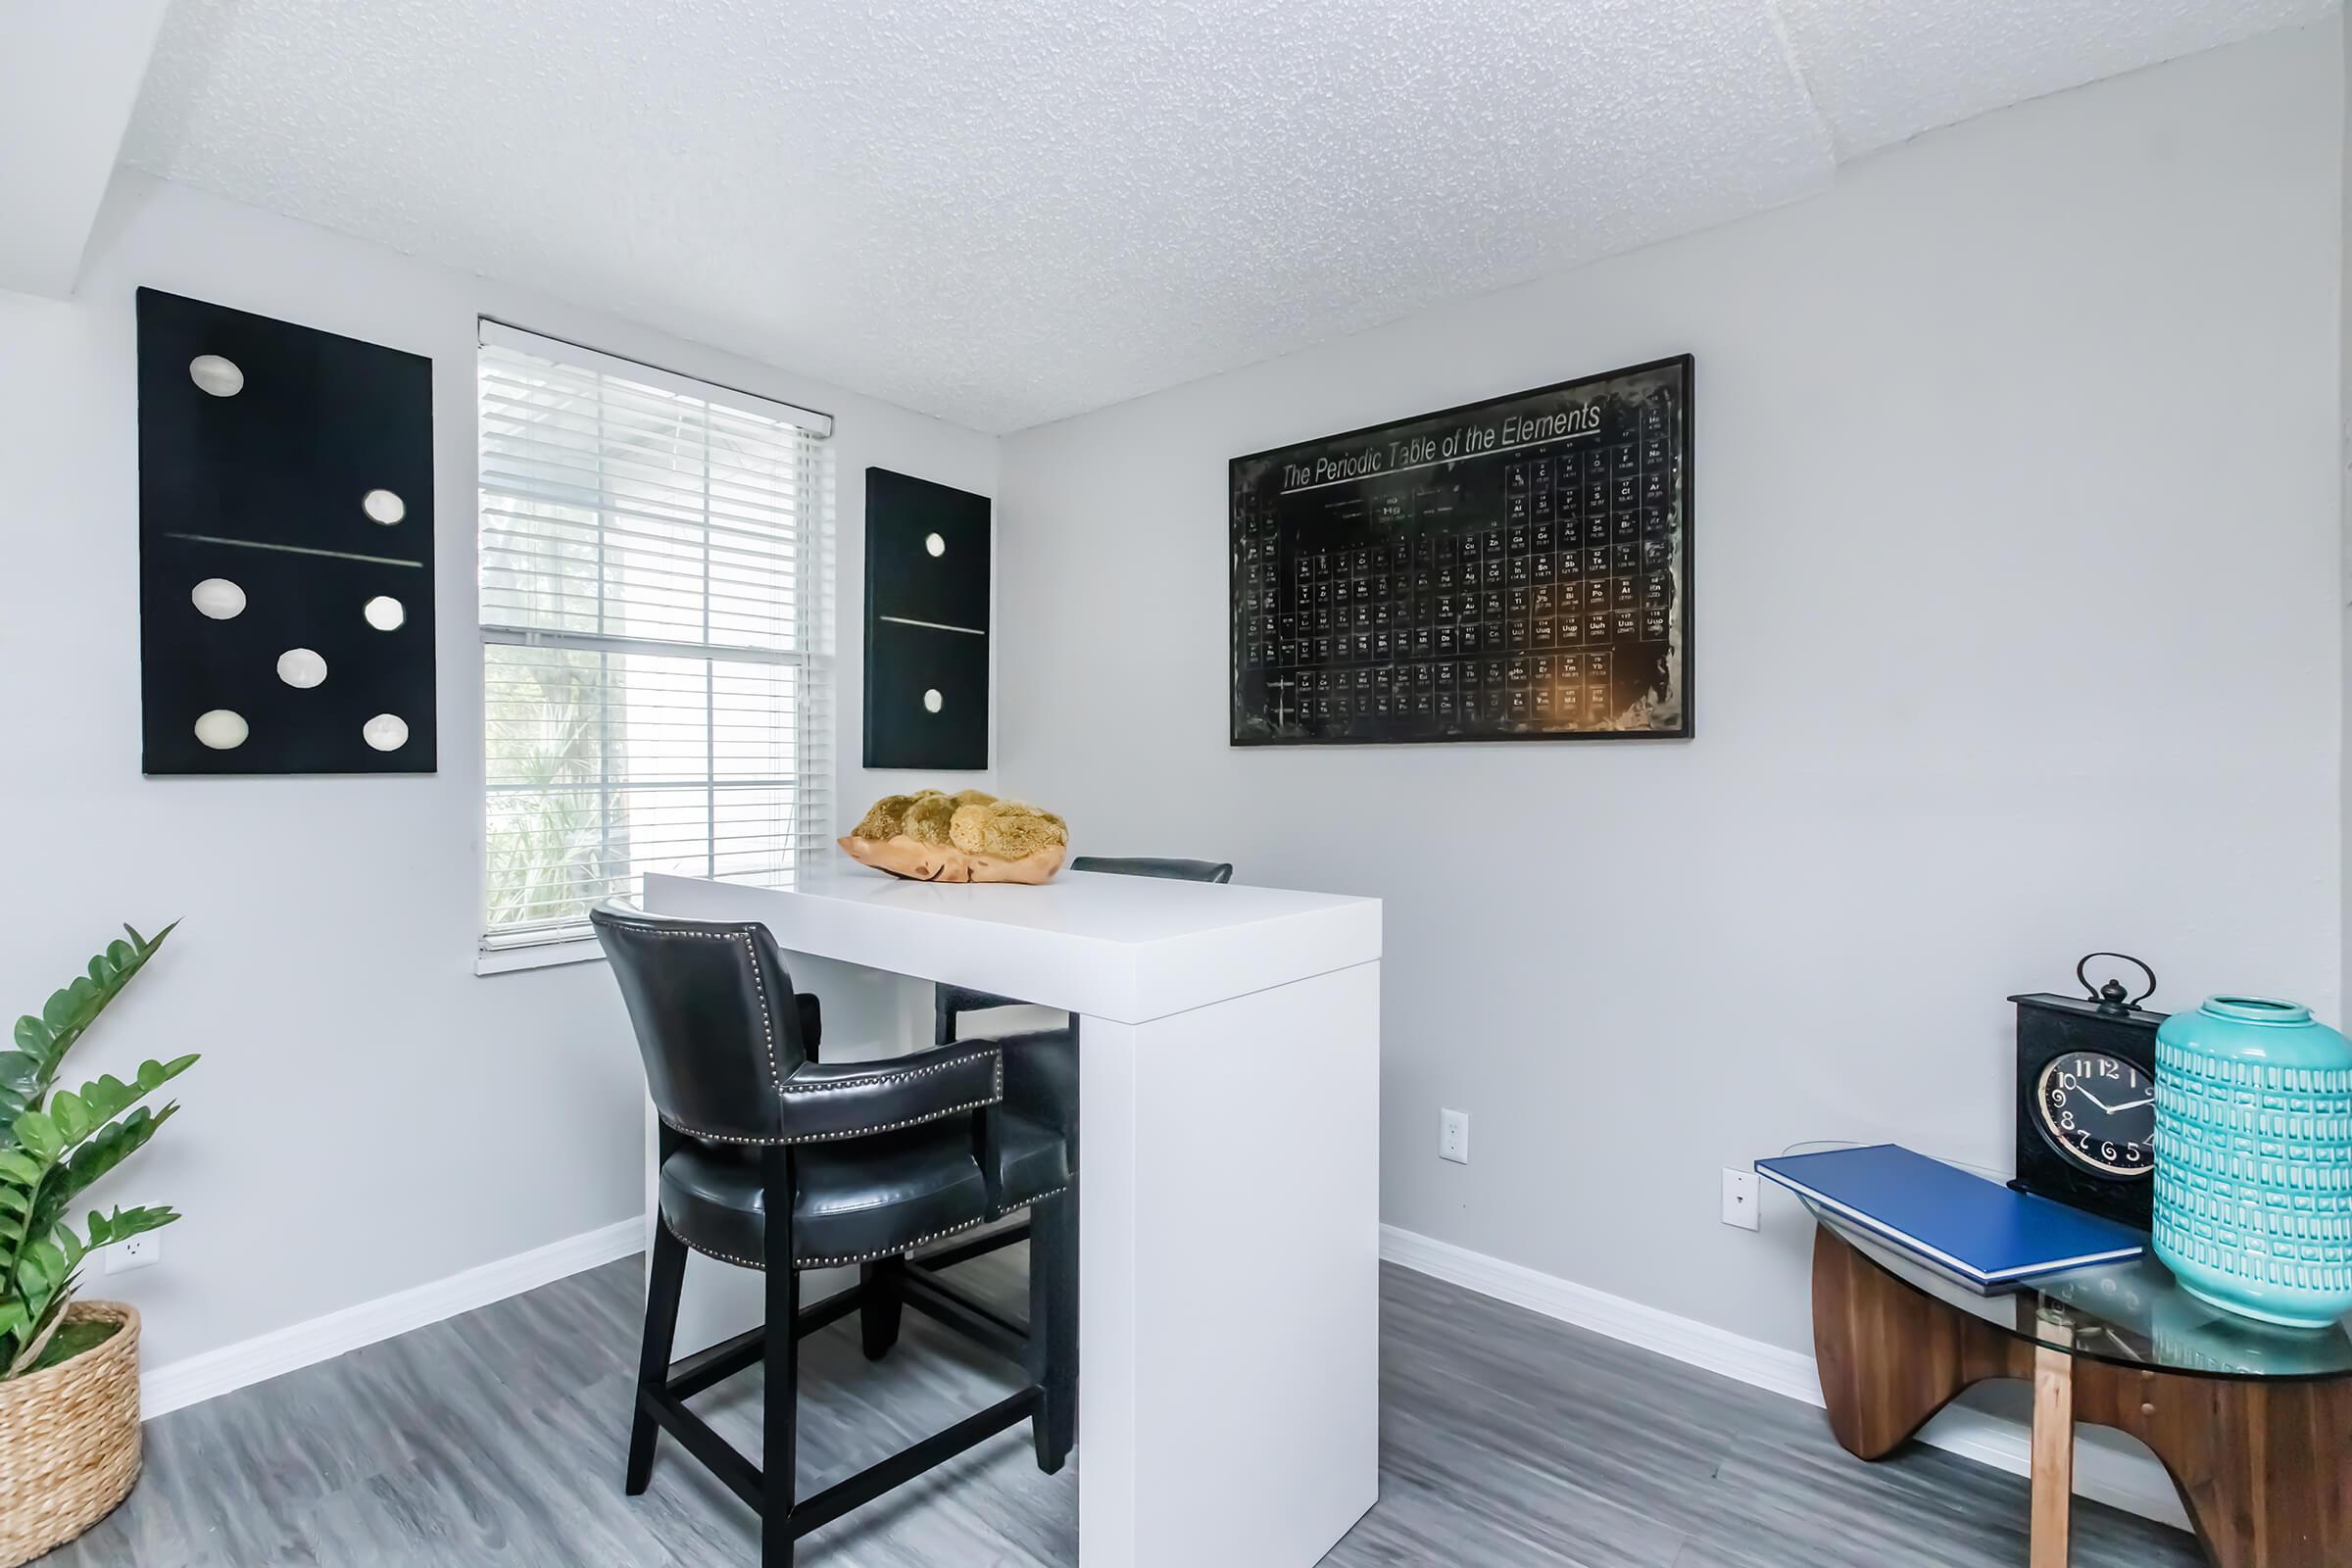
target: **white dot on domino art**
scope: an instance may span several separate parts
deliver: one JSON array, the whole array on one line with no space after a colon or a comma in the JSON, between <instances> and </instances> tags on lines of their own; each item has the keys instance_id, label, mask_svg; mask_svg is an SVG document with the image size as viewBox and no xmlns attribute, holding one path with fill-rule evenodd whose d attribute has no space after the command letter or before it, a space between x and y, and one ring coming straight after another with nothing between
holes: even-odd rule
<instances>
[{"instance_id":1,"label":"white dot on domino art","mask_svg":"<svg viewBox=\"0 0 2352 1568\"><path fill-rule=\"evenodd\" d=\"M190 361L188 368L191 379L203 391L215 397L224 398L236 395L244 385L243 371L234 362L219 355L200 355Z\"/></svg>"},{"instance_id":2,"label":"white dot on domino art","mask_svg":"<svg viewBox=\"0 0 2352 1568\"><path fill-rule=\"evenodd\" d=\"M300 689L310 689L320 685L327 676L327 666L322 657L314 651L306 648L294 648L282 653L276 662L276 670L280 679L288 685Z\"/></svg>"},{"instance_id":3,"label":"white dot on domino art","mask_svg":"<svg viewBox=\"0 0 2352 1568\"><path fill-rule=\"evenodd\" d=\"M232 750L242 745L249 736L247 721L233 710L214 710L199 715L194 726L194 733L202 745L215 750Z\"/></svg>"},{"instance_id":4,"label":"white dot on domino art","mask_svg":"<svg viewBox=\"0 0 2352 1568\"><path fill-rule=\"evenodd\" d=\"M195 585L190 594L191 602L200 612L210 618L223 620L235 617L247 608L247 596L238 584L228 579L215 577L202 580Z\"/></svg>"}]
</instances>

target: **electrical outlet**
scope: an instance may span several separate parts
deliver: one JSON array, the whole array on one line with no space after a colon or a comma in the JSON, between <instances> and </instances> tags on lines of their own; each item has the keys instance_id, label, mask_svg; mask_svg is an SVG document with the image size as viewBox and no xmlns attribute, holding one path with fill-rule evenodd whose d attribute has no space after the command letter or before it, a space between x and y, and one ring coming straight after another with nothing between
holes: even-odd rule
<instances>
[{"instance_id":1,"label":"electrical outlet","mask_svg":"<svg viewBox=\"0 0 2352 1568\"><path fill-rule=\"evenodd\" d=\"M106 1249L104 1273L117 1274L151 1267L161 1262L161 1232L152 1231L132 1236Z\"/></svg>"},{"instance_id":2,"label":"electrical outlet","mask_svg":"<svg viewBox=\"0 0 2352 1568\"><path fill-rule=\"evenodd\" d=\"M1722 1223L1750 1231L1759 1231L1760 1223L1758 1177L1754 1171L1727 1168L1722 1171Z\"/></svg>"},{"instance_id":3,"label":"electrical outlet","mask_svg":"<svg viewBox=\"0 0 2352 1568\"><path fill-rule=\"evenodd\" d=\"M1439 1156L1445 1160L1464 1164L1469 1162L1469 1116L1466 1112L1450 1109L1442 1109Z\"/></svg>"}]
</instances>

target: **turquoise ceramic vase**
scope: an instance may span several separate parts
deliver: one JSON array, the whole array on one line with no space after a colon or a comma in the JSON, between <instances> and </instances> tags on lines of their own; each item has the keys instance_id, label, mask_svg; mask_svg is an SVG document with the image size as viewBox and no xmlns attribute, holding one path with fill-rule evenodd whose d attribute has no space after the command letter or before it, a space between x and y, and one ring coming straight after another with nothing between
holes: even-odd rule
<instances>
[{"instance_id":1,"label":"turquoise ceramic vase","mask_svg":"<svg viewBox=\"0 0 2352 1568\"><path fill-rule=\"evenodd\" d=\"M2352 1310L2352 1042L2292 1003L2246 997L2214 997L2193 1012L2174 1013L2158 1030L2156 1056L2157 1152L2153 1230L2154 1251L2186 1290L2215 1305L2264 1321L2298 1327L2327 1328Z\"/></svg>"}]
</instances>

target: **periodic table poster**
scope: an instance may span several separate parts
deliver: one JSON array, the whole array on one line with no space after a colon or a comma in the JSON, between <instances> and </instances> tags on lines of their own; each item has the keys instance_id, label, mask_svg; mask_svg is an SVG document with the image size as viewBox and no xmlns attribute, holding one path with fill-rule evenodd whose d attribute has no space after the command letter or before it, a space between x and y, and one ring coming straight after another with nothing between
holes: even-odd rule
<instances>
[{"instance_id":1,"label":"periodic table poster","mask_svg":"<svg viewBox=\"0 0 2352 1568\"><path fill-rule=\"evenodd\" d=\"M1231 461L1232 743L1236 746L1690 736L1691 357L1684 356Z\"/></svg>"}]
</instances>

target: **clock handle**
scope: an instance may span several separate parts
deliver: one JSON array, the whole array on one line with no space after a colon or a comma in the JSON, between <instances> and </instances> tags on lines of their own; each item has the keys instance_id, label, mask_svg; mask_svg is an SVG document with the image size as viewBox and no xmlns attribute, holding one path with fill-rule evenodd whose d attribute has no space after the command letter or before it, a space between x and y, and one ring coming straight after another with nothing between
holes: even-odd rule
<instances>
[{"instance_id":1,"label":"clock handle","mask_svg":"<svg viewBox=\"0 0 2352 1568\"><path fill-rule=\"evenodd\" d=\"M2135 1006L2149 998L2157 987L2157 978L2152 968L2145 961L2125 954L2110 952L2094 952L2083 956L2078 963L2077 974L2088 997L2102 1005L2120 1010ZM2095 986L2088 980L2086 970L2091 959L2103 956L2118 958L2137 968L2146 976L2147 985L2137 996L2127 999L2126 991L2120 982L2111 979L2103 986Z\"/></svg>"}]
</instances>

